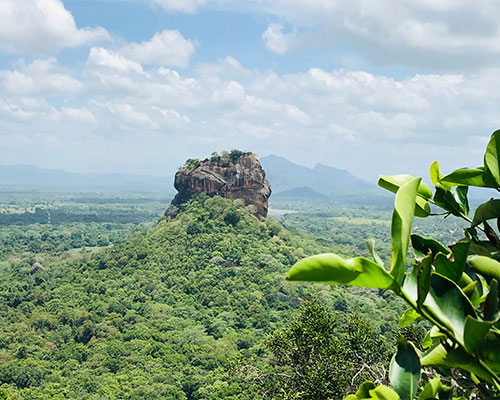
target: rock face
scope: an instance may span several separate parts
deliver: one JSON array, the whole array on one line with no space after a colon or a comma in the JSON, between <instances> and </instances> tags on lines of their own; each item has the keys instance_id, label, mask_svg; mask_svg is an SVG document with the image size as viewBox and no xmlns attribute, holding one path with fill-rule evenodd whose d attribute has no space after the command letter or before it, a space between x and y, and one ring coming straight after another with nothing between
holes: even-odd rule
<instances>
[{"instance_id":1,"label":"rock face","mask_svg":"<svg viewBox=\"0 0 500 400\"><path fill-rule=\"evenodd\" d=\"M203 192L210 196L218 195L230 199L243 199L246 205L255 205L257 215L266 216L268 211L268 199L271 193L270 183L265 177L265 172L256 157L250 153L244 153L238 157L222 156L216 156L201 161L190 168L184 166L176 173L174 185L178 192L165 214L174 217L177 211L177 206L187 201L196 193Z\"/></svg>"}]
</instances>

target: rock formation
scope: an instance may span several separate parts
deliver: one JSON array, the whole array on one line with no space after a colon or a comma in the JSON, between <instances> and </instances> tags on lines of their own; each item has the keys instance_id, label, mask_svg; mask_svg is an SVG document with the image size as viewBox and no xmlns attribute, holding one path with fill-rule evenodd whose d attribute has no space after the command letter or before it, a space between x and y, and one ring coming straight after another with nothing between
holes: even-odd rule
<instances>
[{"instance_id":1,"label":"rock formation","mask_svg":"<svg viewBox=\"0 0 500 400\"><path fill-rule=\"evenodd\" d=\"M44 270L44 268L39 262L35 262L32 266L32 267L30 271L30 275L32 275L36 273L36 272L40 270Z\"/></svg>"},{"instance_id":2,"label":"rock formation","mask_svg":"<svg viewBox=\"0 0 500 400\"><path fill-rule=\"evenodd\" d=\"M202 161L194 160L188 160L185 165L176 173L174 185L178 192L166 212L166 216L175 216L179 205L187 201L196 193L203 192L210 196L218 195L230 199L243 199L246 205L254 205L259 216L266 216L268 209L268 199L271 193L270 183L265 177L265 172L256 157L251 153L244 153L233 150L232 152L219 156L214 153L211 158Z\"/></svg>"}]
</instances>

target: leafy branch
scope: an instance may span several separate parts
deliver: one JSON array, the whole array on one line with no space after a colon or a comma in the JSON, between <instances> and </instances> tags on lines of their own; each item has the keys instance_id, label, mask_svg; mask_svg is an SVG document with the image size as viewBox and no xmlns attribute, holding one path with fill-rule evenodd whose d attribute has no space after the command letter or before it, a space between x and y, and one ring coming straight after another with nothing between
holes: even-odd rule
<instances>
[{"instance_id":1,"label":"leafy branch","mask_svg":"<svg viewBox=\"0 0 500 400\"><path fill-rule=\"evenodd\" d=\"M300 260L290 270L286 279L290 281L307 281L358 286L391 290L411 307L401 316L399 324L402 328L420 319L427 320L433 325L422 342L423 353L419 352L413 344L401 338L397 350L390 364L389 379L392 387L365 382L356 393L348 396L347 400L366 399L410 400L417 399L451 398L451 388L442 384L439 377L430 380L423 388L419 388L421 369L427 367L436 368L445 375L455 367L465 372L483 393L487 391L490 399L500 395L500 302L498 286L500 279L500 238L487 221L495 218L500 228L500 200L492 199L479 206L475 211L473 218L469 217L468 189L472 186L500 190L500 130L493 133L486 149L483 166L475 168L462 168L445 175L440 172L438 161L430 166L430 175L434 188L434 193L421 179L408 175L381 176L377 184L396 194L391 226L391 264L388 271L374 249L374 242L370 240L366 243L374 261L363 257L346 259L334 254L320 254ZM444 210L437 215L454 216L465 220L471 225L464 231L464 238L448 247L433 239L412 234L413 218L432 216L430 204ZM410 243L413 249L414 256L409 267L406 257ZM480 229L487 240L480 239L475 229Z\"/></svg>"}]
</instances>

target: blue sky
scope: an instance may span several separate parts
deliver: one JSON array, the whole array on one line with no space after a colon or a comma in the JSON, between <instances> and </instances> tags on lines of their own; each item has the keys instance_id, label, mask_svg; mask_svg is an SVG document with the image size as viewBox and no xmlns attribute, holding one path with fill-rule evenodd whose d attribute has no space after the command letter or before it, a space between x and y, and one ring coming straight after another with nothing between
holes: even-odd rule
<instances>
[{"instance_id":1,"label":"blue sky","mask_svg":"<svg viewBox=\"0 0 500 400\"><path fill-rule=\"evenodd\" d=\"M483 0L349 0L127 0L0 0L0 164L30 163L42 167L88 172L121 172L170 176L186 158L207 156L213 151L236 148L253 151L260 155L277 154L309 167L317 162L347 170L373 182L378 174L409 173L426 176L431 161L441 160L443 170L481 164L484 146L492 131L500 128L500 3Z\"/></svg>"}]
</instances>

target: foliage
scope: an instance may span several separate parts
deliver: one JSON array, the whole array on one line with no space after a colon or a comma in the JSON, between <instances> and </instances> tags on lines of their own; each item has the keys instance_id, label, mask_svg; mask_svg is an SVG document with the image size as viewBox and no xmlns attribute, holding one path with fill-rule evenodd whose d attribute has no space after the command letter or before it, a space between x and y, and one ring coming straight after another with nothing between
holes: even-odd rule
<instances>
[{"instance_id":1,"label":"foliage","mask_svg":"<svg viewBox=\"0 0 500 400\"><path fill-rule=\"evenodd\" d=\"M191 170L199 167L200 165L200 160L198 159L190 158L186 160L186 161L182 167L182 168L186 168L189 170Z\"/></svg>"},{"instance_id":2,"label":"foliage","mask_svg":"<svg viewBox=\"0 0 500 400\"><path fill-rule=\"evenodd\" d=\"M62 252L72 249L86 247L102 247L125 242L134 232L153 226L165 208L165 198L152 195L143 195L122 193L96 194L90 193L86 194L23 192L23 197L19 198L14 192L4 198L0 194L0 260L12 256L19 256L26 253Z\"/></svg>"},{"instance_id":3,"label":"foliage","mask_svg":"<svg viewBox=\"0 0 500 400\"><path fill-rule=\"evenodd\" d=\"M252 153L250 152L245 152L240 150L234 149L230 151L229 156L229 157L233 163L236 163L242 155L248 155Z\"/></svg>"},{"instance_id":4,"label":"foliage","mask_svg":"<svg viewBox=\"0 0 500 400\"><path fill-rule=\"evenodd\" d=\"M500 239L486 220L496 219L500 225L500 210L495 199L478 206L473 219L469 218L468 187L473 186L500 189L500 161L498 156L500 145L500 131L495 131L487 145L483 166L473 169L461 168L445 176L440 172L438 162L432 163L430 172L435 194L419 179L409 175L381 176L379 185L396 193L391 229L391 250L390 269L386 270L382 261L373 250L373 243L368 244L374 260L363 257L346 259L333 254L323 254L305 258L294 265L286 276L289 281L312 281L388 289L406 301L410 308L402 317L399 325L406 326L418 319L425 319L433 325L422 342L424 353L419 352L413 344L401 339L391 363L389 377L392 388L367 382L361 386L356 394L350 395L346 399L414 399L417 393L422 368L433 367L446 376L451 369L458 368L471 376L482 396L489 398L500 395L500 319L498 282L500 278ZM412 234L413 216L426 217L432 212L429 203L444 210L446 216L452 215L469 222L464 238L447 247L434 239ZM436 378L427 383L418 398L423 399L448 396L450 391ZM407 268L407 252L411 243L414 253L411 268Z\"/></svg>"},{"instance_id":5,"label":"foliage","mask_svg":"<svg viewBox=\"0 0 500 400\"><path fill-rule=\"evenodd\" d=\"M353 314L349 315L328 310L326 306L317 300L310 300L301 305L300 314L284 328L275 332L267 342L267 347L271 352L270 363L274 368L264 371L255 378L262 398L277 399L323 400L336 399L344 395L354 386L358 385L368 378L373 379L381 378L388 363L389 349L385 341L375 335L373 331L364 321Z\"/></svg>"},{"instance_id":6,"label":"foliage","mask_svg":"<svg viewBox=\"0 0 500 400\"><path fill-rule=\"evenodd\" d=\"M247 381L239 381L232 375L229 361L242 355L256 358L259 366L265 363L266 352L261 341L276 329L281 329L299 306L301 299L317 295L337 310L372 318L370 328L388 343L396 333L391 328L402 309L391 294L380 296L374 291L357 292L338 287L312 287L284 282L280 276L304 255L327 251L344 252L344 248L289 231L271 218L260 221L235 202L218 197L211 198L200 194L184 205L176 219L162 218L155 227L130 234L122 230L124 242L94 252L91 246L85 250L53 251L49 246L44 253L9 255L8 259L0 262L0 383L14 400L67 399L95 400L100 399L150 400L163 399L246 399L259 395ZM55 244L64 229L63 243L72 236L81 238L81 232L92 237L105 230L108 223L81 222L75 226L67 223L27 225L28 230L46 229ZM31 264L41 256L45 269L30 276ZM4 228L15 231L22 229L13 224ZM23 248L17 240L13 251ZM269 365L270 372L282 367Z\"/></svg>"}]
</instances>

